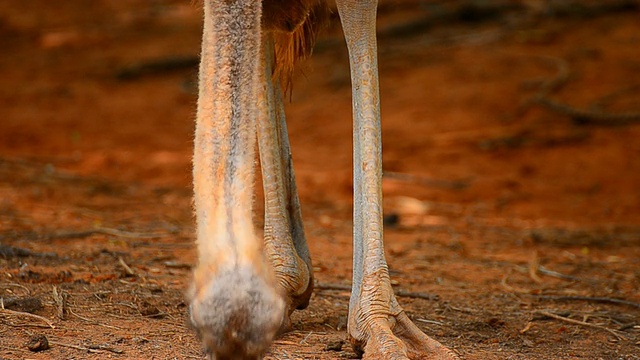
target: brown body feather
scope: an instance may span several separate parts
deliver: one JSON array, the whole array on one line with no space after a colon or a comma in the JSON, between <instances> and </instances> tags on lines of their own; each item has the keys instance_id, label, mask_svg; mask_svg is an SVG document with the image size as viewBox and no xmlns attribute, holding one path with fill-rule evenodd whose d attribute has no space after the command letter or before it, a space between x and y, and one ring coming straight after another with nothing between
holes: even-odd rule
<instances>
[{"instance_id":1,"label":"brown body feather","mask_svg":"<svg viewBox=\"0 0 640 360\"><path fill-rule=\"evenodd\" d=\"M262 24L265 30L273 33L275 44L275 56L274 77L279 78L286 93L291 90L291 81L293 76L295 63L299 60L306 58L311 55L319 30L326 24L329 18L330 11L328 6L324 0L263 0Z\"/></svg>"}]
</instances>

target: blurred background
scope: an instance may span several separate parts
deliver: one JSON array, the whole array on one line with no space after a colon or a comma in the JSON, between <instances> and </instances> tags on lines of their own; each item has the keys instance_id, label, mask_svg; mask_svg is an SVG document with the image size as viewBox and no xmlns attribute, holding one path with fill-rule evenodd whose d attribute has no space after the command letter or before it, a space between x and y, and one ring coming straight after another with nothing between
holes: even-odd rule
<instances>
[{"instance_id":1,"label":"blurred background","mask_svg":"<svg viewBox=\"0 0 640 360\"><path fill-rule=\"evenodd\" d=\"M439 300L401 299L411 317L427 332L470 359L637 358L640 321L640 2L628 0L469 0L449 1L381 0L378 12L379 58L382 106L387 257L397 288L439 294ZM50 318L58 330L28 316L0 313L1 352L3 358L82 358L93 343L94 351L117 357L200 358L200 345L187 327L183 296L194 260L191 197L191 160L202 15L200 2L183 0L0 0L0 295L5 299L36 299L41 306L14 309ZM347 358L355 356L343 337L348 293L322 284L349 284L351 273L351 95L348 60L336 11L331 24L320 37L312 58L299 65L291 100L286 106L296 173L318 284L310 310L296 317L295 327L268 355L274 358ZM33 354L23 345L38 332L50 337L51 349ZM540 309L593 325L577 325L538 314ZM52 285L67 298L65 308L51 292ZM256 201L257 226L262 205ZM595 298L625 300L625 304Z\"/></svg>"}]
</instances>

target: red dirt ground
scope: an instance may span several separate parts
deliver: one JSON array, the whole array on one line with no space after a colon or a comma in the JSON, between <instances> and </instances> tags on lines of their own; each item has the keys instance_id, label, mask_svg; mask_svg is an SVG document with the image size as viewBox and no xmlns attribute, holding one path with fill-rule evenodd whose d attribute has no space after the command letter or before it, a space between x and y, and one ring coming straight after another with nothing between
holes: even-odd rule
<instances>
[{"instance_id":1,"label":"red dirt ground","mask_svg":"<svg viewBox=\"0 0 640 360\"><path fill-rule=\"evenodd\" d=\"M396 289L438 295L431 299L400 296L401 304L424 331L469 359L640 359L640 127L636 121L621 122L608 116L594 123L591 116L547 109L530 100L540 96L592 112L640 112L640 24L638 10L557 11L553 17L513 11L490 16L475 8L458 8L408 0L383 2L380 9L380 61L384 143L385 209L391 221L385 232L388 261ZM195 104L193 60L199 49L201 25L200 6L186 1L0 1L0 303L0 359L173 359L202 358L201 346L188 326L184 296L195 257L190 182L190 162ZM349 285L351 273L351 109L347 53L336 23L322 38L313 59L303 66L287 108L300 193L318 286L308 310L294 314L294 330L278 339L266 357L270 359L320 359L355 358L355 354L344 340L349 291L331 289ZM51 349L31 353L25 345L35 335L46 335Z\"/></svg>"}]
</instances>

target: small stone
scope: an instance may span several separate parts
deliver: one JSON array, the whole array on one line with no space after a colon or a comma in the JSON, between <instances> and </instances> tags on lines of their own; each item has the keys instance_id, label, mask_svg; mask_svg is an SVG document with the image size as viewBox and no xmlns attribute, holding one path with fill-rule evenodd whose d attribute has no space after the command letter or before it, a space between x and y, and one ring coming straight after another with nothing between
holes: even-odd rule
<instances>
[{"instance_id":1,"label":"small stone","mask_svg":"<svg viewBox=\"0 0 640 360\"><path fill-rule=\"evenodd\" d=\"M5 309L15 310L30 313L35 313L43 308L42 300L37 297L24 297L22 298L7 298L3 299L3 304Z\"/></svg>"},{"instance_id":2,"label":"small stone","mask_svg":"<svg viewBox=\"0 0 640 360\"><path fill-rule=\"evenodd\" d=\"M41 334L37 334L39 335L33 335L26 344L26 346L30 351L34 352L38 352L43 351L49 349L49 345L48 340L45 335Z\"/></svg>"}]
</instances>

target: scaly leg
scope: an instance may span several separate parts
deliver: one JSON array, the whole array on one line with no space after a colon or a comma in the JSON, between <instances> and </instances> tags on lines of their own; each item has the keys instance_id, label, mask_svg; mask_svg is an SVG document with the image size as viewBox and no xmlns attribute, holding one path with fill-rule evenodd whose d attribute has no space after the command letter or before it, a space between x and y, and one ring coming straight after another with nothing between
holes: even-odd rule
<instances>
[{"instance_id":1,"label":"scaly leg","mask_svg":"<svg viewBox=\"0 0 640 360\"><path fill-rule=\"evenodd\" d=\"M268 348L281 325L285 309L285 304L272 269L262 251L262 242L255 234L252 219L252 211L256 133L256 119L261 111L255 102L261 94L260 72L261 40L261 2L253 0L204 0L205 15L194 153L194 194L197 229L198 262L190 292L190 306L191 320L204 342L208 355L212 359L256 359Z\"/></svg>"},{"instance_id":2,"label":"scaly leg","mask_svg":"<svg viewBox=\"0 0 640 360\"><path fill-rule=\"evenodd\" d=\"M364 359L448 359L458 359L454 353L419 330L409 319L397 302L391 287L383 246L381 178L382 174L380 117L375 26L377 0L336 0L349 52L353 97L354 135L354 226L353 285L348 316L348 332L351 343L357 351L364 351Z\"/></svg>"},{"instance_id":3,"label":"scaly leg","mask_svg":"<svg viewBox=\"0 0 640 360\"><path fill-rule=\"evenodd\" d=\"M296 309L301 309L307 307L313 287L312 267L303 227L285 119L281 88L278 79L273 77L274 52L274 42L270 32L264 35L263 48L263 68L262 72L263 94L260 101L261 115L258 122L258 139L265 200L265 224L264 233L265 249L271 264L273 265L278 282L285 295L286 307L282 330L287 330L290 326L289 315Z\"/></svg>"}]
</instances>

